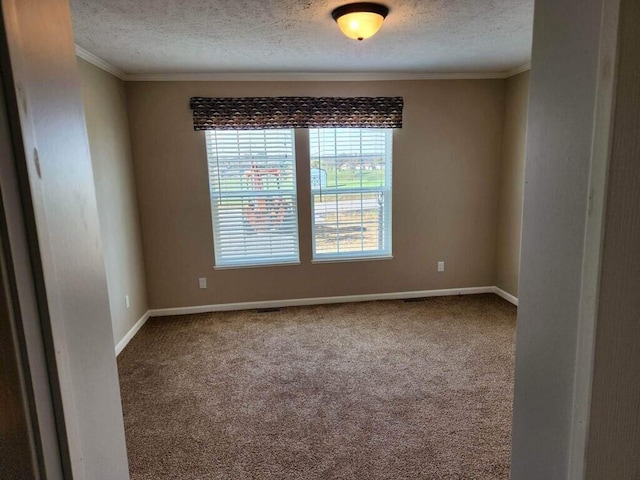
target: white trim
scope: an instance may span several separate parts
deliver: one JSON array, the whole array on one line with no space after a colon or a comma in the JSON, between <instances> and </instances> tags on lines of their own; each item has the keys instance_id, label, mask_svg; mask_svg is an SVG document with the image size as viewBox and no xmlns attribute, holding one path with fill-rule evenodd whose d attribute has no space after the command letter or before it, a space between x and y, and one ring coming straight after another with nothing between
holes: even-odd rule
<instances>
[{"instance_id":1,"label":"white trim","mask_svg":"<svg viewBox=\"0 0 640 480\"><path fill-rule=\"evenodd\" d=\"M244 269L251 268L274 267L299 266L302 263L299 261L294 261L290 262L274 263L250 264L224 265L214 265L213 268L215 270L223 270Z\"/></svg>"},{"instance_id":2,"label":"white trim","mask_svg":"<svg viewBox=\"0 0 640 480\"><path fill-rule=\"evenodd\" d=\"M487 286L485 287L473 287L453 289L446 289L370 294L281 300L246 302L158 309L150 309L143 316L118 343L115 348L116 356L120 354L150 317L157 317L227 311L235 311L268 308L272 308L360 302L382 300L391 300L448 296L482 294L493 293L518 306L518 299L496 286Z\"/></svg>"},{"instance_id":3,"label":"white trim","mask_svg":"<svg viewBox=\"0 0 640 480\"><path fill-rule=\"evenodd\" d=\"M76 44L76 55L84 60L124 81L256 81L260 82L265 81L389 81L412 80L458 80L481 79L505 79L531 69L531 63L523 64L507 71L493 72L455 72L451 73L415 72L271 72L179 73L127 73L114 66Z\"/></svg>"},{"instance_id":4,"label":"white trim","mask_svg":"<svg viewBox=\"0 0 640 480\"><path fill-rule=\"evenodd\" d=\"M573 399L570 412L571 416L569 447L568 479L584 479L587 475L587 448L590 436L590 421L592 417L592 400L596 337L601 289L601 282L607 201L610 195L608 179L614 138L616 101L618 76L620 21L620 0L604 2L600 26L596 92L591 148L588 211L582 257L581 285L574 372Z\"/></svg>"},{"instance_id":5,"label":"white trim","mask_svg":"<svg viewBox=\"0 0 640 480\"><path fill-rule=\"evenodd\" d=\"M293 72L271 73L261 72L251 73L241 72L233 73L168 73L128 74L126 80L131 81L254 81L258 82L267 81L386 81L413 80L447 80L470 79L505 79L507 72L479 72L457 73L404 72L355 72L351 73L329 72Z\"/></svg>"},{"instance_id":6,"label":"white trim","mask_svg":"<svg viewBox=\"0 0 640 480\"><path fill-rule=\"evenodd\" d=\"M76 54L77 56L99 68L109 73L123 81L127 80L128 75L124 72L116 67L103 60L95 55L76 44L75 46Z\"/></svg>"},{"instance_id":7,"label":"white trim","mask_svg":"<svg viewBox=\"0 0 640 480\"><path fill-rule=\"evenodd\" d=\"M394 257L391 255L387 255L383 256L355 256L343 258L336 257L332 258L322 259L312 259L310 263L313 264L322 264L341 263L364 262L369 261L392 260Z\"/></svg>"},{"instance_id":8,"label":"white trim","mask_svg":"<svg viewBox=\"0 0 640 480\"><path fill-rule=\"evenodd\" d=\"M269 308L344 303L384 300L419 298L492 293L496 292L496 286L480 287L402 292L372 294L324 297L278 300L234 303L159 309L153 309L148 312L150 316L168 316L201 313Z\"/></svg>"},{"instance_id":9,"label":"white trim","mask_svg":"<svg viewBox=\"0 0 640 480\"><path fill-rule=\"evenodd\" d=\"M508 293L500 288L496 286L494 289L493 293L494 293L499 296L516 306L518 306L518 298Z\"/></svg>"},{"instance_id":10,"label":"white trim","mask_svg":"<svg viewBox=\"0 0 640 480\"><path fill-rule=\"evenodd\" d=\"M118 343L115 347L116 357L120 354L131 340L144 325L150 317L156 317L226 311L234 311L267 308L329 304L363 302L368 301L434 297L494 293L518 307L518 298L508 293L496 286L489 286L485 287L471 287L455 289L448 289L402 292L325 297L234 303L158 309L150 309L145 313Z\"/></svg>"},{"instance_id":11,"label":"white trim","mask_svg":"<svg viewBox=\"0 0 640 480\"><path fill-rule=\"evenodd\" d=\"M531 70L531 64L529 61L528 63L518 66L504 73L505 77L503 78L508 78L530 70Z\"/></svg>"},{"instance_id":12,"label":"white trim","mask_svg":"<svg viewBox=\"0 0 640 480\"><path fill-rule=\"evenodd\" d=\"M116 356L118 356L142 327L150 317L150 310L148 310L134 325L124 337L119 341L115 347L115 352Z\"/></svg>"}]
</instances>

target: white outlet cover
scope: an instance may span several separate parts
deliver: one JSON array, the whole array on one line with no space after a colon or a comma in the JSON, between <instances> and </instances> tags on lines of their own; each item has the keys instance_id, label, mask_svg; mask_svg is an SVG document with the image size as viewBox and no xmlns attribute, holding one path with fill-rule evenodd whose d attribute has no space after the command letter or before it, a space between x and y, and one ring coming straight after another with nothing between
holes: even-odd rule
<instances>
[{"instance_id":1,"label":"white outlet cover","mask_svg":"<svg viewBox=\"0 0 640 480\"><path fill-rule=\"evenodd\" d=\"M129 295L126 295L125 298L125 303L126 309L129 309L130 307L130 299Z\"/></svg>"},{"instance_id":2,"label":"white outlet cover","mask_svg":"<svg viewBox=\"0 0 640 480\"><path fill-rule=\"evenodd\" d=\"M439 261L437 265L438 271L439 272L444 272L445 270L445 262L443 261Z\"/></svg>"},{"instance_id":3,"label":"white outlet cover","mask_svg":"<svg viewBox=\"0 0 640 480\"><path fill-rule=\"evenodd\" d=\"M200 289L206 289L207 287L207 280L204 276L203 278L199 278L199 285Z\"/></svg>"}]
</instances>

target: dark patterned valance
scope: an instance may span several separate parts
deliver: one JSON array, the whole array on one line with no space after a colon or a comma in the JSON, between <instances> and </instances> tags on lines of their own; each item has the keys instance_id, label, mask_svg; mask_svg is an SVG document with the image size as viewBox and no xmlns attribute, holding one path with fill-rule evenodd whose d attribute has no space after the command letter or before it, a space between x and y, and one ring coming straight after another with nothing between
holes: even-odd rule
<instances>
[{"instance_id":1,"label":"dark patterned valance","mask_svg":"<svg viewBox=\"0 0 640 480\"><path fill-rule=\"evenodd\" d=\"M403 97L268 97L220 98L192 97L190 103L193 114L194 130L205 130L301 128L334 128L347 127L370 128L402 128Z\"/></svg>"}]
</instances>

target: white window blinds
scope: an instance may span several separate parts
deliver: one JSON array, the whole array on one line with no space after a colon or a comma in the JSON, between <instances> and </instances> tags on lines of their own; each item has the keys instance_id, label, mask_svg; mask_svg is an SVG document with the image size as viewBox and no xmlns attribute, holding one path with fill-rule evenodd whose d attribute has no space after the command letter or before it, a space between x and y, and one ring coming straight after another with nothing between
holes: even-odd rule
<instances>
[{"instance_id":1,"label":"white window blinds","mask_svg":"<svg viewBox=\"0 0 640 480\"><path fill-rule=\"evenodd\" d=\"M206 137L212 212L216 267L251 266L299 262L294 141L294 130L271 130L215 130L206 132Z\"/></svg>"},{"instance_id":2,"label":"white window blinds","mask_svg":"<svg viewBox=\"0 0 640 480\"><path fill-rule=\"evenodd\" d=\"M391 180L392 148L392 129L351 128L309 129L310 139L313 250L313 260L343 260L364 258L387 257L391 255Z\"/></svg>"}]
</instances>

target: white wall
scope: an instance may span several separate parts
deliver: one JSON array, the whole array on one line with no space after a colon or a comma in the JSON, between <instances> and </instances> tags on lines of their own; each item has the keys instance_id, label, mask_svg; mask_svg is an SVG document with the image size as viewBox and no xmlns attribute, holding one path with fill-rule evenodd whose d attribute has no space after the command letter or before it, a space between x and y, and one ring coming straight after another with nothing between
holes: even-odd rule
<instances>
[{"instance_id":1,"label":"white wall","mask_svg":"<svg viewBox=\"0 0 640 480\"><path fill-rule=\"evenodd\" d=\"M589 348L593 314L589 309L588 293L597 293L597 276L601 236L602 189L607 160L607 149L594 149L600 139L606 143L609 124L603 111L598 118L596 106L607 108L608 101L603 96L611 96L611 67L613 52L600 52L610 47L605 38L616 25L602 24L604 7L612 8L616 0L536 0L526 159L519 306L517 329L512 456L512 480L583 478L584 449L579 446L584 439L589 411L589 380L593 352Z\"/></svg>"},{"instance_id":2,"label":"white wall","mask_svg":"<svg viewBox=\"0 0 640 480\"><path fill-rule=\"evenodd\" d=\"M68 1L64 0L2 1L2 12L12 70L1 72L16 83L7 87L7 97L12 99L10 115L18 120L14 126L19 134L15 143L21 177L30 236L34 280L36 284L45 340L52 345L48 362L53 381L59 384L61 404L56 406L61 419L57 426L62 452L67 451L65 477L77 480L125 480L129 478L120 396L111 326L108 294L93 176L86 131Z\"/></svg>"}]
</instances>

